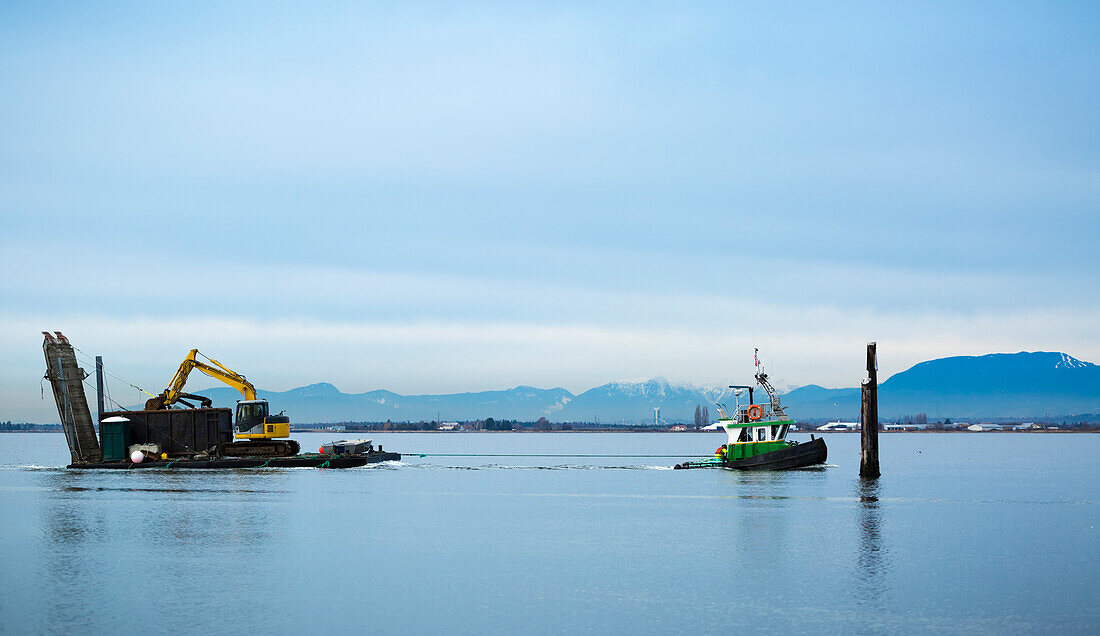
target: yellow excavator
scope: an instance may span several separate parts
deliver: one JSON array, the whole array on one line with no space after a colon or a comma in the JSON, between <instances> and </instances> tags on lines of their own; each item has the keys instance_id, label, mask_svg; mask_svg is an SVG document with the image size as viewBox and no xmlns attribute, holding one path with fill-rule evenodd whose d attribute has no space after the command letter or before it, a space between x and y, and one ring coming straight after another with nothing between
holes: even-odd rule
<instances>
[{"instance_id":1,"label":"yellow excavator","mask_svg":"<svg viewBox=\"0 0 1100 636\"><path fill-rule=\"evenodd\" d=\"M290 419L282 414L270 415L268 400L257 399L256 388L244 377L215 360L207 358L211 364L204 363L196 358L201 355L197 349L192 349L184 360L167 388L159 395L148 400L145 406L146 410L165 410L179 404L194 408L188 400L197 400L202 408L209 408L213 405L208 397L182 392L191 370L196 369L240 391L244 398L237 403L234 437L236 441L221 444L218 448L218 456L295 456L301 448L297 441L286 439L290 434Z\"/></svg>"}]
</instances>

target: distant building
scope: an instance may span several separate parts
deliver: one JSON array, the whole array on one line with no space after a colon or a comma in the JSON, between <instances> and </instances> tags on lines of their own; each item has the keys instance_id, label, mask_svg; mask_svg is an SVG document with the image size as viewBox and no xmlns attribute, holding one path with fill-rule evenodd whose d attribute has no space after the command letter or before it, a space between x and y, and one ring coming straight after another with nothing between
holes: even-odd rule
<instances>
[{"instance_id":1,"label":"distant building","mask_svg":"<svg viewBox=\"0 0 1100 636\"><path fill-rule=\"evenodd\" d=\"M887 431L908 431L923 430L927 429L927 425L923 424L907 423L896 423L892 424L886 424L882 427Z\"/></svg>"},{"instance_id":2,"label":"distant building","mask_svg":"<svg viewBox=\"0 0 1100 636\"><path fill-rule=\"evenodd\" d=\"M443 431L452 431L461 430L461 425L457 422L447 422L443 423L439 423L438 430Z\"/></svg>"},{"instance_id":3,"label":"distant building","mask_svg":"<svg viewBox=\"0 0 1100 636\"><path fill-rule=\"evenodd\" d=\"M341 432L346 431L346 425L333 425L327 428L330 430L336 432Z\"/></svg>"},{"instance_id":4,"label":"distant building","mask_svg":"<svg viewBox=\"0 0 1100 636\"><path fill-rule=\"evenodd\" d=\"M1003 430L1003 426L991 423L982 423L968 426L966 430L973 432L979 432L998 431Z\"/></svg>"},{"instance_id":5,"label":"distant building","mask_svg":"<svg viewBox=\"0 0 1100 636\"><path fill-rule=\"evenodd\" d=\"M679 432L686 431L687 427L684 425L673 425L670 430L675 432Z\"/></svg>"}]
</instances>

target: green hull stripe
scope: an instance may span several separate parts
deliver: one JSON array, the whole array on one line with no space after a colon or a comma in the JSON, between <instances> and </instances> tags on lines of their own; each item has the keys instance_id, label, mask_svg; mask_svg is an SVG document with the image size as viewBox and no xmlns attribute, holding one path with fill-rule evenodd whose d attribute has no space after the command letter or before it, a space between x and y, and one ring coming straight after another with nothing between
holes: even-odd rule
<instances>
[{"instance_id":1,"label":"green hull stripe","mask_svg":"<svg viewBox=\"0 0 1100 636\"><path fill-rule=\"evenodd\" d=\"M728 445L726 456L729 461L744 459L786 448L790 445L785 441L773 441L769 442L758 442Z\"/></svg>"}]
</instances>

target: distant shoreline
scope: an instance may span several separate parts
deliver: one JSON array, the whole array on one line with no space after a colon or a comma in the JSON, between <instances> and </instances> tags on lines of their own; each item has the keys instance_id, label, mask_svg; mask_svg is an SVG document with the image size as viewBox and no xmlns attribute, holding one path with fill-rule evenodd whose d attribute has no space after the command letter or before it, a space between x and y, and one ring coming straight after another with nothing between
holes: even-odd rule
<instances>
[{"instance_id":1,"label":"distant shoreline","mask_svg":"<svg viewBox=\"0 0 1100 636\"><path fill-rule=\"evenodd\" d=\"M533 430L492 431L480 430L456 431L424 430L347 430L339 431L323 428L295 428L292 433L339 433L350 434L399 433L450 434L506 434L510 433L527 434L557 433L578 434L611 433L649 433L694 434L716 433L723 432L718 430L706 431L698 430L674 431L667 429L624 429L556 430L541 431ZM1008 430L980 431L984 433L1017 433L1026 434L1049 433L1100 433L1100 428L1092 427L1081 427L1070 429ZM978 431L958 430L893 430L880 432L881 434L974 433ZM843 434L857 434L861 431L821 431L814 429L789 431L793 434L808 433L824 435Z\"/></svg>"},{"instance_id":2,"label":"distant shoreline","mask_svg":"<svg viewBox=\"0 0 1100 636\"><path fill-rule=\"evenodd\" d=\"M340 431L324 428L294 428L291 433L362 434L391 433L442 434L543 434L547 433L564 434L640 433L694 434L717 433L722 431L704 431L698 430L674 431L667 429L626 429L556 430L539 431L533 430L492 431L480 430L456 431L424 430L344 430ZM1100 427L1077 427L1070 429L1007 430L980 431L982 433L1037 434L1100 433ZM940 434L979 433L979 431L957 430L882 430L880 434ZM63 434L61 428L41 430L0 430L0 434ZM794 434L807 433L818 435L858 435L861 431L822 431L811 429L790 431Z\"/></svg>"}]
</instances>

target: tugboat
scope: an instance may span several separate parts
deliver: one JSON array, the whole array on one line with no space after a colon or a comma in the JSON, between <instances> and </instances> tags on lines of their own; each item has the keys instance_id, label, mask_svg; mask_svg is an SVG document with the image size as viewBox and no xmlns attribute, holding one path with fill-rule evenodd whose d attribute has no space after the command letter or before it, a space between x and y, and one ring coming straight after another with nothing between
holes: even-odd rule
<instances>
[{"instance_id":1,"label":"tugboat","mask_svg":"<svg viewBox=\"0 0 1100 636\"><path fill-rule=\"evenodd\" d=\"M729 441L718 448L714 458L677 464L674 469L709 468L723 468L745 470L778 470L802 468L824 463L827 458L827 449L824 439L811 437L811 441L807 443L786 440L785 435L795 420L786 415L777 393L760 367L757 357L755 379L769 396L768 404L755 404L753 398L754 386L730 385L735 399L735 405L732 414L722 402L716 403L719 419L716 425L726 431ZM749 399L747 405L742 406L740 399L747 389Z\"/></svg>"}]
</instances>

